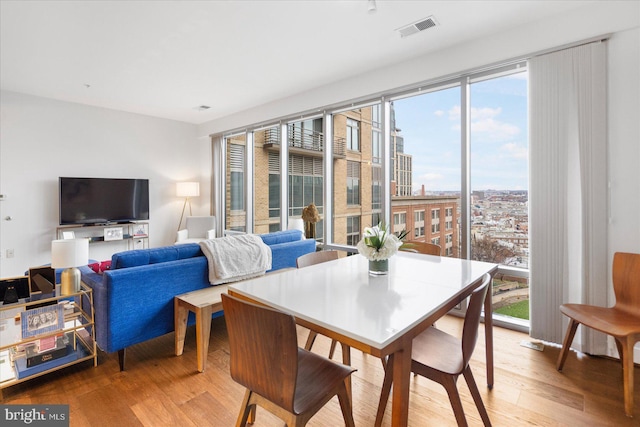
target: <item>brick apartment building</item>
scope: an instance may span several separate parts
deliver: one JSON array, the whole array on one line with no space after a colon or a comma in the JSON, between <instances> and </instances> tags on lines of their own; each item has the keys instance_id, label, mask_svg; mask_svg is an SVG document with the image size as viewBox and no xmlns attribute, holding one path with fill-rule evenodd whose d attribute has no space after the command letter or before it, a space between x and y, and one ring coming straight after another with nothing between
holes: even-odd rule
<instances>
[{"instance_id":1,"label":"brick apartment building","mask_svg":"<svg viewBox=\"0 0 640 427\"><path fill-rule=\"evenodd\" d=\"M339 112L333 116L333 144L334 192L333 243L354 246L360 240L364 228L377 224L381 220L382 206L382 137L379 105ZM457 256L458 235L457 218L457 198L411 195L411 153L404 153L404 142L392 113L391 152L393 181L391 185L393 222L392 229L395 233L405 228L411 231L406 240L434 242L443 247L443 252L451 256ZM305 205L315 203L322 218L316 227L316 238L324 242L323 167L324 140L322 117L289 124L286 139L289 146L289 218L299 218ZM254 146L254 233L264 233L280 229L280 125L253 132ZM246 218L244 198L246 134L227 138L226 229L244 231Z\"/></svg>"}]
</instances>

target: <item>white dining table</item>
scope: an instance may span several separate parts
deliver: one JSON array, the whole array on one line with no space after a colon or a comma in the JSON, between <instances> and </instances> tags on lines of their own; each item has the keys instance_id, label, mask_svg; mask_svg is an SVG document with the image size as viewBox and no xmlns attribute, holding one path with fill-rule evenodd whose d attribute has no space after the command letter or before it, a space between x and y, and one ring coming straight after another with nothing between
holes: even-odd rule
<instances>
[{"instance_id":1,"label":"white dining table","mask_svg":"<svg viewBox=\"0 0 640 427\"><path fill-rule=\"evenodd\" d=\"M347 345L380 358L393 354L393 381L392 426L408 426L408 415L412 340L470 295L473 290L480 285L484 274L496 274L497 264L404 252L400 252L389 259L389 271L387 275L371 276L368 270L368 260L359 254L299 269L291 269L228 285L229 294L293 314L299 324L338 341L348 350ZM487 382L489 387L493 387L493 341L491 315L484 318L487 359ZM491 293L489 290L485 304L485 312L491 312ZM349 351L343 351L343 363L350 363Z\"/></svg>"}]
</instances>

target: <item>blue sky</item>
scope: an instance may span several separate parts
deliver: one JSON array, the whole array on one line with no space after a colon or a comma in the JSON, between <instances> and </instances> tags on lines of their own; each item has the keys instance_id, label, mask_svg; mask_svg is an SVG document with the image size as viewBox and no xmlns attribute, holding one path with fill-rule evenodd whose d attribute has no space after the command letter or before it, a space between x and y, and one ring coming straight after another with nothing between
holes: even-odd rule
<instances>
[{"instance_id":1,"label":"blue sky","mask_svg":"<svg viewBox=\"0 0 640 427\"><path fill-rule=\"evenodd\" d=\"M471 84L471 190L520 190L528 188L527 76L526 72ZM404 138L404 152L413 156L413 187L416 191L424 184L426 191L460 191L460 89L456 87L439 91L394 101L396 124Z\"/></svg>"}]
</instances>

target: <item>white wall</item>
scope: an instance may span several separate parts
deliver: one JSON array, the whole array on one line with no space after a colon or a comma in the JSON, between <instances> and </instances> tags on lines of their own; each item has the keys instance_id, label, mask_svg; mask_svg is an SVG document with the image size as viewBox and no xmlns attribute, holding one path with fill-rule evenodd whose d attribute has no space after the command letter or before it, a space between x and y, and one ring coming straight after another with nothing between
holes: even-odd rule
<instances>
[{"instance_id":1,"label":"white wall","mask_svg":"<svg viewBox=\"0 0 640 427\"><path fill-rule=\"evenodd\" d=\"M193 199L193 214L210 214L211 152L209 138L197 138L195 125L8 92L0 92L0 119L2 126L0 137L0 193L8 197L0 203L0 277L20 275L30 267L50 263L50 247L58 221L58 176L126 178L146 178L150 180L150 246L155 247L174 243L183 201L175 197L175 181L198 180L201 186L201 197ZM109 259L112 253L126 248L123 242L92 244L90 257L100 260ZM6 258L8 248L14 250L14 258Z\"/></svg>"}]
</instances>

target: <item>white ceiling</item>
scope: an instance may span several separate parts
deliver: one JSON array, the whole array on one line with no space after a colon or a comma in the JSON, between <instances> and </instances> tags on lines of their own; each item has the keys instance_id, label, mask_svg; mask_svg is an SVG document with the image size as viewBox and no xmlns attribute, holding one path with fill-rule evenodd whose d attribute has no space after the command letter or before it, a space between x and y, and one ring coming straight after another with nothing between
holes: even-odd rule
<instances>
[{"instance_id":1,"label":"white ceiling","mask_svg":"<svg viewBox=\"0 0 640 427\"><path fill-rule=\"evenodd\" d=\"M6 90L199 124L311 89L451 46L550 17L595 2L574 0L566 1L405 1L377 0L377 12L367 13L367 0L348 1L310 0L258 1L14 1L0 0L0 88ZM403 39L395 29L430 16L435 16L438 26ZM208 111L197 111L199 105L211 106Z\"/></svg>"}]
</instances>

